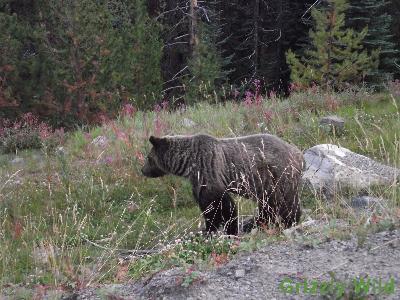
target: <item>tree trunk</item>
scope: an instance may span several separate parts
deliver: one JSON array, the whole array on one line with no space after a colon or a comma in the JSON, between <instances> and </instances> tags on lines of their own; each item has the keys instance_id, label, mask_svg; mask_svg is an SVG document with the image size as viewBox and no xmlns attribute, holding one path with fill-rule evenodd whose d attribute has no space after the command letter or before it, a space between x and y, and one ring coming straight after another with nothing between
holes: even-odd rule
<instances>
[{"instance_id":1,"label":"tree trunk","mask_svg":"<svg viewBox=\"0 0 400 300\"><path fill-rule=\"evenodd\" d=\"M252 75L255 79L258 75L259 55L259 23L260 9L260 5L259 0L255 0L253 18L254 39L254 51L253 53L254 57L253 61L254 67L254 72Z\"/></svg>"},{"instance_id":2,"label":"tree trunk","mask_svg":"<svg viewBox=\"0 0 400 300\"><path fill-rule=\"evenodd\" d=\"M197 0L190 0L190 13L189 11L190 16L190 20L189 24L190 28L189 30L190 36L190 48L192 57L196 56L197 47L199 42L198 37L198 31L197 6Z\"/></svg>"}]
</instances>

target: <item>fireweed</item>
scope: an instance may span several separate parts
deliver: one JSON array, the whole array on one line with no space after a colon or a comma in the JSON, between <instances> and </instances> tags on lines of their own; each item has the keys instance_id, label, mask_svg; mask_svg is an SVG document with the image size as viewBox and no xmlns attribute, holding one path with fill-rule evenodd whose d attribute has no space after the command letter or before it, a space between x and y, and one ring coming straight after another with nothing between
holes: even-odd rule
<instances>
[{"instance_id":1,"label":"fireweed","mask_svg":"<svg viewBox=\"0 0 400 300\"><path fill-rule=\"evenodd\" d=\"M16 150L29 149L37 149L44 148L46 151L51 150L65 141L65 136L64 129L62 128L54 130L50 125L40 120L37 116L30 112L24 114L13 122L7 119L0 119L0 149L6 153L15 152Z\"/></svg>"}]
</instances>

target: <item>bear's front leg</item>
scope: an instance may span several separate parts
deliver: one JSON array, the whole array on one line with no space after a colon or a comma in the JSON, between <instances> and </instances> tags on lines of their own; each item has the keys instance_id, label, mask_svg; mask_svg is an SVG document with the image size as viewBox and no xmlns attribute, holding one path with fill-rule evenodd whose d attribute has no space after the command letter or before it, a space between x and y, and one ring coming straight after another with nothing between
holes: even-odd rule
<instances>
[{"instance_id":1,"label":"bear's front leg","mask_svg":"<svg viewBox=\"0 0 400 300\"><path fill-rule=\"evenodd\" d=\"M227 234L232 235L237 235L238 229L237 209L235 204L233 200L230 196L226 191L217 191L205 189L203 188L198 195L194 193L199 205L205 219L206 229L206 233L209 234L215 232L219 229L221 225L224 225L224 230Z\"/></svg>"}]
</instances>

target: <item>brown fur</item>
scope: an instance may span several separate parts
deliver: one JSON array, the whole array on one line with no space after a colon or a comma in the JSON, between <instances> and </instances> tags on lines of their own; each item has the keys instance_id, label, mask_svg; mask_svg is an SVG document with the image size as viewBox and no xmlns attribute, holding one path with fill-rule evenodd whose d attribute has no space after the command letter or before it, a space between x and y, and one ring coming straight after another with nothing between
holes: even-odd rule
<instances>
[{"instance_id":1,"label":"brown fur","mask_svg":"<svg viewBox=\"0 0 400 300\"><path fill-rule=\"evenodd\" d=\"M267 134L260 134L234 138L224 138L220 139L207 135L200 134L191 136L166 136L161 138L149 137L153 147L142 170L143 174L148 177L158 177L169 174L185 177L191 181L193 189L193 194L201 209L205 219L207 233L215 231L222 225L228 234L237 234L238 230L237 208L231 197L230 192L258 201L259 214L255 221L257 225L272 223L288 227L299 221L300 209L298 194L298 188L303 166L303 156L299 149L275 136ZM253 222L245 226L244 230L248 231L252 228Z\"/></svg>"}]
</instances>

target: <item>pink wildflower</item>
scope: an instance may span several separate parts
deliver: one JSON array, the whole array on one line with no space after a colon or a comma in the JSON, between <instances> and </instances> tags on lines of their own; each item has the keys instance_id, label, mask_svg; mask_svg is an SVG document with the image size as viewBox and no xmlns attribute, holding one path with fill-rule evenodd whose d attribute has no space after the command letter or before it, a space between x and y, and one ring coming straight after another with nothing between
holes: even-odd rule
<instances>
[{"instance_id":1,"label":"pink wildflower","mask_svg":"<svg viewBox=\"0 0 400 300\"><path fill-rule=\"evenodd\" d=\"M154 107L154 111L156 112L160 112L162 109L163 108L159 105L157 103Z\"/></svg>"},{"instance_id":2,"label":"pink wildflower","mask_svg":"<svg viewBox=\"0 0 400 300\"><path fill-rule=\"evenodd\" d=\"M42 122L42 123L39 124L38 129L40 138L42 141L46 140L52 136L52 131L51 127L47 124Z\"/></svg>"},{"instance_id":3,"label":"pink wildflower","mask_svg":"<svg viewBox=\"0 0 400 300\"><path fill-rule=\"evenodd\" d=\"M264 118L266 122L266 123L270 123L273 119L274 113L270 110L268 110L264 112Z\"/></svg>"},{"instance_id":4,"label":"pink wildflower","mask_svg":"<svg viewBox=\"0 0 400 300\"><path fill-rule=\"evenodd\" d=\"M123 115L127 117L131 117L136 113L136 109L135 108L132 104L128 103L128 104L123 105L122 110L122 115Z\"/></svg>"},{"instance_id":5,"label":"pink wildflower","mask_svg":"<svg viewBox=\"0 0 400 300\"><path fill-rule=\"evenodd\" d=\"M163 110L167 110L168 108L168 104L169 104L167 100L164 100L161 104L161 106Z\"/></svg>"},{"instance_id":6,"label":"pink wildflower","mask_svg":"<svg viewBox=\"0 0 400 300\"><path fill-rule=\"evenodd\" d=\"M104 158L104 162L109 165L113 163L114 160L112 156L108 156Z\"/></svg>"},{"instance_id":7,"label":"pink wildflower","mask_svg":"<svg viewBox=\"0 0 400 300\"><path fill-rule=\"evenodd\" d=\"M253 94L251 91L246 91L245 93L245 97L244 104L247 106L251 106L253 101L252 100L254 95Z\"/></svg>"}]
</instances>

